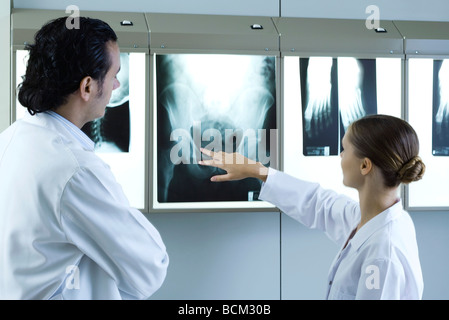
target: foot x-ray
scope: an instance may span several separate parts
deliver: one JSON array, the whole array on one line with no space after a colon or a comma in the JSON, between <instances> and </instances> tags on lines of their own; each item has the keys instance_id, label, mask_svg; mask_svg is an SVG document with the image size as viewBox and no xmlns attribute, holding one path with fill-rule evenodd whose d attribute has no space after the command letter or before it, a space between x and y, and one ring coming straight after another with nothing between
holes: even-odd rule
<instances>
[{"instance_id":1,"label":"foot x-ray","mask_svg":"<svg viewBox=\"0 0 449 320\"><path fill-rule=\"evenodd\" d=\"M200 151L200 146L215 151L238 152L255 161L260 161L266 165L272 164L276 152L273 140L276 136L276 97L275 58L262 56L203 54L172 54L156 56L157 112L157 199L160 203L173 202L247 201L257 201L261 183L256 179L249 179L220 183L211 183L210 178L214 175L225 172L220 169L198 165L198 161L205 157Z\"/></svg>"},{"instance_id":2,"label":"foot x-ray","mask_svg":"<svg viewBox=\"0 0 449 320\"><path fill-rule=\"evenodd\" d=\"M358 59L350 57L339 58L325 57L312 57L310 58L300 58L300 72L302 99L303 121L303 135L304 139L303 152L304 156L321 156L338 155L341 151L341 140L351 122L369 114L377 114L376 79L376 59Z\"/></svg>"},{"instance_id":3,"label":"foot x-ray","mask_svg":"<svg viewBox=\"0 0 449 320\"><path fill-rule=\"evenodd\" d=\"M129 152L130 138L130 121L129 98L129 53L120 53L121 67L120 71L117 75L117 78L120 83L119 89L113 90L110 101L106 108L104 116L86 124L82 129L95 143L95 151L108 153L121 152Z\"/></svg>"},{"instance_id":4,"label":"foot x-ray","mask_svg":"<svg viewBox=\"0 0 449 320\"><path fill-rule=\"evenodd\" d=\"M338 140L335 134L339 130L338 113L337 60L329 57L316 57L312 58L300 58L300 71L303 113L303 131L304 143L303 148L304 155L329 155L338 153Z\"/></svg>"},{"instance_id":5,"label":"foot x-ray","mask_svg":"<svg viewBox=\"0 0 449 320\"><path fill-rule=\"evenodd\" d=\"M433 65L433 123L432 132L433 130L432 139L432 152L434 156L449 156L449 59L444 60L434 60Z\"/></svg>"}]
</instances>

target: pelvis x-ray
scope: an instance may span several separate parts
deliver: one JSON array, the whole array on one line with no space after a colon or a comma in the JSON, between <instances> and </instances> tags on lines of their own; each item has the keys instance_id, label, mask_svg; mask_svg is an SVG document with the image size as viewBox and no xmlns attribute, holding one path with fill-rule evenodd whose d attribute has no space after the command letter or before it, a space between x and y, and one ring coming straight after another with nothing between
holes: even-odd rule
<instances>
[{"instance_id":1,"label":"pelvis x-ray","mask_svg":"<svg viewBox=\"0 0 449 320\"><path fill-rule=\"evenodd\" d=\"M198 165L198 161L206 157L200 151L200 146L214 151L239 152L251 159L269 165L276 153L274 139L276 135L276 99L275 58L262 56L203 54L156 55L157 109L157 156L158 202L249 201L258 199L261 183L256 179L218 183L209 182L212 176L224 172L220 169Z\"/></svg>"},{"instance_id":2,"label":"pelvis x-ray","mask_svg":"<svg viewBox=\"0 0 449 320\"><path fill-rule=\"evenodd\" d=\"M310 58L300 58L300 71L303 117L303 155L308 156L319 156L338 155L341 151L341 140L350 123L366 115L377 113L376 80L376 59L358 59L350 57L344 58L320 57L312 57Z\"/></svg>"},{"instance_id":3,"label":"pelvis x-ray","mask_svg":"<svg viewBox=\"0 0 449 320\"><path fill-rule=\"evenodd\" d=\"M112 91L111 99L106 108L104 117L95 120L86 124L82 129L94 142L96 152L129 152L130 138L130 121L129 98L129 53L120 53L121 67L120 71L117 75L117 78L120 83L120 87Z\"/></svg>"},{"instance_id":4,"label":"pelvis x-ray","mask_svg":"<svg viewBox=\"0 0 449 320\"><path fill-rule=\"evenodd\" d=\"M434 156L449 156L449 59L444 60L434 60L433 85L433 124L432 145L433 143L432 151Z\"/></svg>"}]
</instances>

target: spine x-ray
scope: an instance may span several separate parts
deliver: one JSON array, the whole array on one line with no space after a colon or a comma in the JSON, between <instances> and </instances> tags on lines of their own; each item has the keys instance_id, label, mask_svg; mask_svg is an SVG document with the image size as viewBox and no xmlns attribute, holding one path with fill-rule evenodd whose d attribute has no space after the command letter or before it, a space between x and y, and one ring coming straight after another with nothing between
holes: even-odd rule
<instances>
[{"instance_id":1,"label":"spine x-ray","mask_svg":"<svg viewBox=\"0 0 449 320\"><path fill-rule=\"evenodd\" d=\"M84 125L82 129L95 143L95 151L111 153L120 152L129 152L130 140L130 121L129 98L129 53L120 53L121 68L117 76L120 86L116 89L112 91L111 99L105 110L105 115L101 118L95 120Z\"/></svg>"},{"instance_id":2,"label":"spine x-ray","mask_svg":"<svg viewBox=\"0 0 449 320\"><path fill-rule=\"evenodd\" d=\"M434 156L449 156L449 60L434 60L433 73L433 105L432 152Z\"/></svg>"},{"instance_id":3,"label":"spine x-ray","mask_svg":"<svg viewBox=\"0 0 449 320\"><path fill-rule=\"evenodd\" d=\"M300 58L300 76L301 82L303 126L303 155L308 156L324 156L337 155L342 151L341 141L350 123L366 115L377 113L376 79L376 59L369 59L318 57Z\"/></svg>"},{"instance_id":4,"label":"spine x-ray","mask_svg":"<svg viewBox=\"0 0 449 320\"><path fill-rule=\"evenodd\" d=\"M272 141L276 134L276 99L275 58L262 56L203 54L171 54L156 56L157 126L157 174L158 188L157 201L162 202L257 201L262 182L251 178L240 181L233 181L216 184L209 180L213 175L225 173L220 169L198 165L198 161L206 157L200 151L200 146L214 151L238 152L255 161L270 165L271 156L275 156L275 145Z\"/></svg>"}]
</instances>

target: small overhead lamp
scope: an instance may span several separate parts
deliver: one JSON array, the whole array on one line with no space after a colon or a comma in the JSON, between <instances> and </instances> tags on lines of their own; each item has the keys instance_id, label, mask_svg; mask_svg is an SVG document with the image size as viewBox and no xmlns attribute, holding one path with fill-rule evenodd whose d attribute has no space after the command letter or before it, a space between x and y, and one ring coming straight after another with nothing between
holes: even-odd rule
<instances>
[{"instance_id":1,"label":"small overhead lamp","mask_svg":"<svg viewBox=\"0 0 449 320\"><path fill-rule=\"evenodd\" d=\"M380 28L376 28L374 29L376 33L387 33L387 30L384 28L378 27Z\"/></svg>"},{"instance_id":2,"label":"small overhead lamp","mask_svg":"<svg viewBox=\"0 0 449 320\"><path fill-rule=\"evenodd\" d=\"M253 24L249 27L251 27L251 29L256 30L262 30L263 28L263 26L259 24Z\"/></svg>"},{"instance_id":3,"label":"small overhead lamp","mask_svg":"<svg viewBox=\"0 0 449 320\"><path fill-rule=\"evenodd\" d=\"M124 20L120 22L121 26L133 26L133 22L129 20Z\"/></svg>"}]
</instances>

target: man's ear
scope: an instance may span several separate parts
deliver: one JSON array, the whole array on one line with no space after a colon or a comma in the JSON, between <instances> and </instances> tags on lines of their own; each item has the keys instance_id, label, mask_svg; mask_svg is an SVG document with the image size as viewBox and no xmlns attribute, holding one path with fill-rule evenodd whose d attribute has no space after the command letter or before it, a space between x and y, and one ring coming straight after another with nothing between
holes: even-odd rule
<instances>
[{"instance_id":1,"label":"man's ear","mask_svg":"<svg viewBox=\"0 0 449 320\"><path fill-rule=\"evenodd\" d=\"M365 157L362 161L361 165L360 166L361 173L362 175L366 175L370 173L371 172L373 168L373 164L371 160L370 159Z\"/></svg>"},{"instance_id":2,"label":"man's ear","mask_svg":"<svg viewBox=\"0 0 449 320\"><path fill-rule=\"evenodd\" d=\"M80 95L82 99L86 102L90 99L92 92L93 80L90 76L86 76L81 80L79 90L80 88Z\"/></svg>"}]
</instances>

